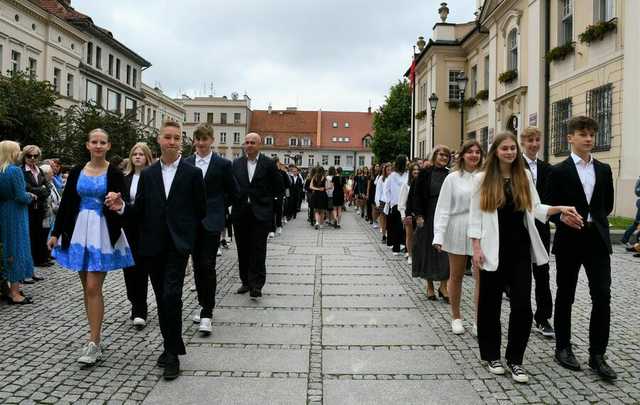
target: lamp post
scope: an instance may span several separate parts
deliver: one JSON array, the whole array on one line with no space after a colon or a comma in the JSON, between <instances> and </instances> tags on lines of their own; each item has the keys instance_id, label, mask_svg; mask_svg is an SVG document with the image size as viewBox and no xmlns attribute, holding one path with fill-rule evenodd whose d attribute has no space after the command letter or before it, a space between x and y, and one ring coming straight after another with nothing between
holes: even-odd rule
<instances>
[{"instance_id":1,"label":"lamp post","mask_svg":"<svg viewBox=\"0 0 640 405\"><path fill-rule=\"evenodd\" d=\"M460 137L460 141L461 139L460 145L464 144L464 96L466 88L468 82L468 78L464 74L464 72L461 72L456 79L459 91L460 115L460 126L461 124L460 132L461 136Z\"/></svg>"},{"instance_id":2,"label":"lamp post","mask_svg":"<svg viewBox=\"0 0 640 405\"><path fill-rule=\"evenodd\" d=\"M432 92L432 95L428 98L431 110L431 120L432 138L432 143L431 141L432 150L435 146L435 114L438 102L438 98L436 94Z\"/></svg>"}]
</instances>

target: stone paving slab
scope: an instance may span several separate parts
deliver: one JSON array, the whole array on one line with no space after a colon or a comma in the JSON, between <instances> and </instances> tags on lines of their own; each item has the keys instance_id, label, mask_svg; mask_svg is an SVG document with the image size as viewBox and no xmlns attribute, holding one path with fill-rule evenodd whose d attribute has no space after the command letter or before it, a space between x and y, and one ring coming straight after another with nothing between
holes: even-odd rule
<instances>
[{"instance_id":1,"label":"stone paving slab","mask_svg":"<svg viewBox=\"0 0 640 405\"><path fill-rule=\"evenodd\" d=\"M280 283L303 284L314 284L314 274L277 274L267 273L267 285L270 283Z\"/></svg>"},{"instance_id":2,"label":"stone paving slab","mask_svg":"<svg viewBox=\"0 0 640 405\"><path fill-rule=\"evenodd\" d=\"M323 355L323 373L328 374L346 374L350 375L363 374L416 374L420 375L431 374L453 374L460 371L449 354L442 350L416 350L412 351L406 350L379 350L373 351L351 350L324 350Z\"/></svg>"},{"instance_id":3,"label":"stone paving slab","mask_svg":"<svg viewBox=\"0 0 640 405\"><path fill-rule=\"evenodd\" d=\"M250 372L254 371L281 372L299 372L304 373L308 372L309 362L309 351L301 349L257 349L213 348L205 346L189 347L185 356L181 357L181 368L185 370L204 371L237 371Z\"/></svg>"},{"instance_id":4,"label":"stone paving slab","mask_svg":"<svg viewBox=\"0 0 640 405\"><path fill-rule=\"evenodd\" d=\"M444 381L440 380L436 381L430 380L412 381L324 380L324 405L350 405L354 404L365 405L389 404L416 405L447 404L482 404L483 402L470 383L464 380Z\"/></svg>"},{"instance_id":5,"label":"stone paving slab","mask_svg":"<svg viewBox=\"0 0 640 405\"><path fill-rule=\"evenodd\" d=\"M344 250L338 247L320 247L316 246L312 247L302 247L294 246L294 253L297 255L315 256L316 255L326 256L335 255L344 255Z\"/></svg>"},{"instance_id":6,"label":"stone paving slab","mask_svg":"<svg viewBox=\"0 0 640 405\"><path fill-rule=\"evenodd\" d=\"M379 285L399 285L399 283L395 277L391 275L379 275L363 276L351 275L329 274L331 275L324 274L322 277L322 285L339 284L366 285L366 284Z\"/></svg>"},{"instance_id":7,"label":"stone paving slab","mask_svg":"<svg viewBox=\"0 0 640 405\"><path fill-rule=\"evenodd\" d=\"M339 296L362 295L406 295L404 289L399 285L394 286L362 285L327 285L323 287L322 292L323 296Z\"/></svg>"},{"instance_id":8,"label":"stone paving slab","mask_svg":"<svg viewBox=\"0 0 640 405\"><path fill-rule=\"evenodd\" d=\"M269 280L269 276L275 274L289 274L300 275L304 274L313 275L315 272L315 268L311 266L271 266L267 265L267 280Z\"/></svg>"},{"instance_id":9,"label":"stone paving slab","mask_svg":"<svg viewBox=\"0 0 640 405\"><path fill-rule=\"evenodd\" d=\"M311 309L298 310L278 309L225 308L215 308L212 321L217 322L255 323L274 324L311 324Z\"/></svg>"},{"instance_id":10,"label":"stone paving slab","mask_svg":"<svg viewBox=\"0 0 640 405\"><path fill-rule=\"evenodd\" d=\"M249 298L248 294L238 295L240 294L233 294L225 297L219 304L220 307L284 307L289 308L293 307L302 308L309 308L313 306L313 297L309 296L289 295L290 296L268 295L264 294L259 300L253 300Z\"/></svg>"},{"instance_id":11,"label":"stone paving slab","mask_svg":"<svg viewBox=\"0 0 640 405\"><path fill-rule=\"evenodd\" d=\"M430 328L416 327L381 328L337 327L324 327L322 331L322 341L324 345L335 346L391 346L414 345L436 345L440 344L440 340Z\"/></svg>"},{"instance_id":12,"label":"stone paving slab","mask_svg":"<svg viewBox=\"0 0 640 405\"><path fill-rule=\"evenodd\" d=\"M271 294L275 294L296 295L313 295L314 288L312 284L280 284L268 283L262 288L262 293L267 295ZM232 287L232 291L236 290L241 286L241 282Z\"/></svg>"},{"instance_id":13,"label":"stone paving slab","mask_svg":"<svg viewBox=\"0 0 640 405\"><path fill-rule=\"evenodd\" d=\"M267 404L302 405L306 403L306 397L307 383L306 379L274 378L244 378L222 377L198 377L184 376L172 382L160 381L143 403L151 405L156 404L226 404L261 405Z\"/></svg>"},{"instance_id":14,"label":"stone paving slab","mask_svg":"<svg viewBox=\"0 0 640 405\"><path fill-rule=\"evenodd\" d=\"M391 275L391 272L387 268L381 267L347 267L333 266L329 267L327 266L323 266L322 273L325 274L341 274L345 275L349 274L358 275Z\"/></svg>"},{"instance_id":15,"label":"stone paving slab","mask_svg":"<svg viewBox=\"0 0 640 405\"><path fill-rule=\"evenodd\" d=\"M189 340L193 343L229 343L252 344L297 344L302 345L309 344L311 329L308 327L271 327L227 326L223 328L214 328L213 333L207 337L202 337L197 333Z\"/></svg>"},{"instance_id":16,"label":"stone paving slab","mask_svg":"<svg viewBox=\"0 0 640 405\"><path fill-rule=\"evenodd\" d=\"M370 296L323 296L322 301L322 306L325 308L380 308L384 307L391 308L415 308L415 305L409 297L405 296L372 297Z\"/></svg>"},{"instance_id":17,"label":"stone paving slab","mask_svg":"<svg viewBox=\"0 0 640 405\"><path fill-rule=\"evenodd\" d=\"M418 325L426 323L419 311L410 309L403 309L399 310L380 310L360 311L338 310L323 310L323 323L326 325L407 325L411 324Z\"/></svg>"}]
</instances>

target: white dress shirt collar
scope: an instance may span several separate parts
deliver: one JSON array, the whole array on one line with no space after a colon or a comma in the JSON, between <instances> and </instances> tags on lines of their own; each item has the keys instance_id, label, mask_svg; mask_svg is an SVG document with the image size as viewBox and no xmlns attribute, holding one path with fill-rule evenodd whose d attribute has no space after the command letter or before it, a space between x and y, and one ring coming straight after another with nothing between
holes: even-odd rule
<instances>
[{"instance_id":1,"label":"white dress shirt collar","mask_svg":"<svg viewBox=\"0 0 640 405\"><path fill-rule=\"evenodd\" d=\"M572 151L571 156L573 161L576 166L579 164L582 165L586 167L593 164L593 157L590 153L589 157L589 161L585 161L579 156L573 152Z\"/></svg>"},{"instance_id":2,"label":"white dress shirt collar","mask_svg":"<svg viewBox=\"0 0 640 405\"><path fill-rule=\"evenodd\" d=\"M171 187L180 162L180 156L174 162L170 164L166 164L160 158L161 172L165 191L165 195L168 199L170 192Z\"/></svg>"},{"instance_id":3,"label":"white dress shirt collar","mask_svg":"<svg viewBox=\"0 0 640 405\"><path fill-rule=\"evenodd\" d=\"M196 162L200 161L202 162L206 162L208 165L213 155L213 152L209 152L209 154L203 157L202 157L196 153L195 156Z\"/></svg>"},{"instance_id":4,"label":"white dress shirt collar","mask_svg":"<svg viewBox=\"0 0 640 405\"><path fill-rule=\"evenodd\" d=\"M526 161L530 166L533 165L537 165L537 158L531 159L524 153L523 154L523 155Z\"/></svg>"}]
</instances>

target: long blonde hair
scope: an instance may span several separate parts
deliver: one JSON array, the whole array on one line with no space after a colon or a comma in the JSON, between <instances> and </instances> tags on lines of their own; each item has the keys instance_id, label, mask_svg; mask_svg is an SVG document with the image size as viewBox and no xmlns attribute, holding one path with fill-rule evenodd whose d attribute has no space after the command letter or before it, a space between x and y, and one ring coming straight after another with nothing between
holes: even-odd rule
<instances>
[{"instance_id":1,"label":"long blonde hair","mask_svg":"<svg viewBox=\"0 0 640 405\"><path fill-rule=\"evenodd\" d=\"M146 160L145 167L151 165L153 160L152 153L150 149L146 143L142 142L138 142L132 147L130 151L129 156L124 173L126 175L128 175L135 171L135 167L133 165L133 154L136 149L140 149L144 155Z\"/></svg>"},{"instance_id":2,"label":"long blonde hair","mask_svg":"<svg viewBox=\"0 0 640 405\"><path fill-rule=\"evenodd\" d=\"M480 207L482 211L489 212L493 211L505 205L506 200L504 190L504 180L500 170L500 164L497 155L497 149L505 140L510 139L515 143L517 150L517 155L511 166L511 180L514 204L516 210L523 211L532 209L532 200L529 182L517 138L510 132L502 132L496 136L487 155L486 163L484 171L484 176L480 188Z\"/></svg>"},{"instance_id":3,"label":"long blonde hair","mask_svg":"<svg viewBox=\"0 0 640 405\"><path fill-rule=\"evenodd\" d=\"M17 142L6 140L0 142L0 172L4 173L7 168L10 164L16 164L18 160L20 153L20 146Z\"/></svg>"}]
</instances>

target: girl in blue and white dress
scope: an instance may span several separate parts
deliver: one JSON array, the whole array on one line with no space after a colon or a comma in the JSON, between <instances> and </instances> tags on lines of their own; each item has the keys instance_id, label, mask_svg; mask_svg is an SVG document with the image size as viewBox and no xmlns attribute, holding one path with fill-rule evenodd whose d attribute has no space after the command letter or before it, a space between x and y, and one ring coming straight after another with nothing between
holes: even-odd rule
<instances>
[{"instance_id":1,"label":"girl in blue and white dress","mask_svg":"<svg viewBox=\"0 0 640 405\"><path fill-rule=\"evenodd\" d=\"M112 167L106 159L106 155L111 146L107 133L101 129L95 129L89 133L86 146L92 158L88 163L74 167L70 173L63 194L55 224L48 246L52 251L52 255L61 266L78 273L83 287L85 307L90 328L89 342L85 345L78 363L93 365L101 356L100 341L104 309L102 287L107 272L135 265L132 253L122 228L121 217L104 206L105 198L108 192L121 193L125 189L124 176L116 167Z\"/></svg>"}]
</instances>

